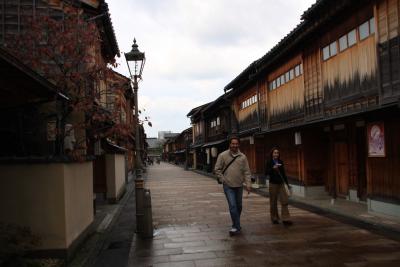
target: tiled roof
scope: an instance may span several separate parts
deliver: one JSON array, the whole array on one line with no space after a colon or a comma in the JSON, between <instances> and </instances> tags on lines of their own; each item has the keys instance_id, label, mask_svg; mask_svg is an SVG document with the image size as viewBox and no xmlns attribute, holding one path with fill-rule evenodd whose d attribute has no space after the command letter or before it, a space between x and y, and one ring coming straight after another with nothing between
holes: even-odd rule
<instances>
[{"instance_id":1,"label":"tiled roof","mask_svg":"<svg viewBox=\"0 0 400 267\"><path fill-rule=\"evenodd\" d=\"M203 112L205 112L213 107L217 105L218 105L218 107L221 102L222 101L226 101L226 100L232 93L232 91L231 91L229 92L228 92L220 96L215 100L207 105L207 106L202 109Z\"/></svg>"},{"instance_id":2,"label":"tiled roof","mask_svg":"<svg viewBox=\"0 0 400 267\"><path fill-rule=\"evenodd\" d=\"M304 31L307 23L304 21L302 21L288 34L278 42L278 44L273 47L273 48L257 61L257 66L260 67L264 64L269 60L271 59L285 48L288 47L289 44L293 44L293 41L298 37L300 33Z\"/></svg>"},{"instance_id":3,"label":"tiled roof","mask_svg":"<svg viewBox=\"0 0 400 267\"><path fill-rule=\"evenodd\" d=\"M268 66L273 63L281 56L300 42L301 42L313 26L312 22L320 16L332 16L341 10L349 6L372 1L370 0L316 0L316 2L303 13L301 17L301 22L289 33L276 44L273 48L260 58L252 63L245 69L224 88L225 91L235 88L239 84L244 84L252 79L254 75L260 72Z\"/></svg>"},{"instance_id":4,"label":"tiled roof","mask_svg":"<svg viewBox=\"0 0 400 267\"><path fill-rule=\"evenodd\" d=\"M225 91L227 91L233 88L238 81L244 78L248 78L252 72L253 73L255 70L256 65L258 61L259 60L257 60L253 62L245 69L233 80L227 85L224 88Z\"/></svg>"},{"instance_id":5,"label":"tiled roof","mask_svg":"<svg viewBox=\"0 0 400 267\"><path fill-rule=\"evenodd\" d=\"M199 112L204 108L210 104L210 103L214 103L212 102L214 101L207 103L197 107L193 108L187 115L187 117L190 117L195 115Z\"/></svg>"},{"instance_id":6,"label":"tiled roof","mask_svg":"<svg viewBox=\"0 0 400 267\"><path fill-rule=\"evenodd\" d=\"M331 4L337 2L336 0L316 0L316 2L312 5L302 14L301 18L305 20L308 19L322 8L326 6L327 4ZM350 2L352 1L348 1L346 2Z\"/></svg>"},{"instance_id":7,"label":"tiled roof","mask_svg":"<svg viewBox=\"0 0 400 267\"><path fill-rule=\"evenodd\" d=\"M106 14L103 21L104 23L105 29L109 38L110 44L112 48L114 56L115 55L120 56L120 52L119 48L114 29L112 22L111 17L108 6L108 4L103 0L101 4L101 11Z\"/></svg>"},{"instance_id":8,"label":"tiled roof","mask_svg":"<svg viewBox=\"0 0 400 267\"><path fill-rule=\"evenodd\" d=\"M252 63L224 88L225 91L233 88L241 80L245 79L245 81L251 79L251 75L256 73L260 67L271 59L280 52L282 52L282 49L288 46L297 36L305 27L306 22L302 21L288 34L283 38L268 52L263 56L257 60Z\"/></svg>"}]
</instances>

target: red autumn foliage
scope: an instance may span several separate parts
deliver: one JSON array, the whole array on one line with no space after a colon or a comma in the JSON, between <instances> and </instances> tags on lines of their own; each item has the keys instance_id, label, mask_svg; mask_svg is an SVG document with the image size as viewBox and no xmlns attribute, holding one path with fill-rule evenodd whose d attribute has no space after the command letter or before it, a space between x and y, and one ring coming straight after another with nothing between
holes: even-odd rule
<instances>
[{"instance_id":1,"label":"red autumn foliage","mask_svg":"<svg viewBox=\"0 0 400 267\"><path fill-rule=\"evenodd\" d=\"M63 19L55 18L48 16L38 16L27 19L24 23L23 31L9 40L6 44L6 48L29 66L56 85L61 93L70 98L60 112L62 128L58 131L60 139L64 140L64 127L66 123L70 123L71 114L84 114L85 120L79 123L73 122L73 129L84 129L93 138L97 139L108 137L115 139L126 139L132 131L132 123L121 121L121 102L126 86L118 83L108 83L114 74L111 68L116 66L115 60L104 61L101 55L101 40L98 28L95 22L86 20L82 10L78 8L65 8ZM106 110L101 104L102 94L115 94L114 110ZM76 140L75 149L86 149L85 139L81 140ZM100 84L107 84L107 90L99 90Z\"/></svg>"}]
</instances>

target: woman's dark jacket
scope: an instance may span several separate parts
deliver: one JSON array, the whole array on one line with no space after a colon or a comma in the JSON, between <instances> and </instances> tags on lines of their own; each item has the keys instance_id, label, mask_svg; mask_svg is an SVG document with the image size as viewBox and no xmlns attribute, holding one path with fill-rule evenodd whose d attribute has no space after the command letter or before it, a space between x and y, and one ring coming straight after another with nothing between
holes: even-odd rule
<instances>
[{"instance_id":1,"label":"woman's dark jacket","mask_svg":"<svg viewBox=\"0 0 400 267\"><path fill-rule=\"evenodd\" d=\"M271 160L267 161L265 171L266 169L266 173L265 174L269 176L269 183L276 184L283 184L282 177L286 184L288 184L288 182L284 167L284 165L283 161L279 159L278 161L281 165L282 164L278 169L278 170L273 169L274 163L275 165L274 161Z\"/></svg>"}]
</instances>

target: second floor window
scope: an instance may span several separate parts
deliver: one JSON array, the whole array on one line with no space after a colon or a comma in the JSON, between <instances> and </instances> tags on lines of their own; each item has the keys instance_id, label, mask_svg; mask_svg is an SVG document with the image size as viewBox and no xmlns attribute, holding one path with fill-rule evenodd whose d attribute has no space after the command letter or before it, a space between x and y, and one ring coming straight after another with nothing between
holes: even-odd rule
<instances>
[{"instance_id":1,"label":"second floor window","mask_svg":"<svg viewBox=\"0 0 400 267\"><path fill-rule=\"evenodd\" d=\"M341 52L354 45L357 43L357 31L358 29L359 42L367 38L375 32L375 20L373 16L372 18L363 23L358 27L350 31L342 36L336 41L336 40L328 45L322 48L322 56L324 61L327 60L335 55L339 52ZM339 47L339 51L337 49L337 43Z\"/></svg>"},{"instance_id":2,"label":"second floor window","mask_svg":"<svg viewBox=\"0 0 400 267\"><path fill-rule=\"evenodd\" d=\"M258 102L258 100L257 95L254 95L249 98L245 100L241 103L241 109L244 109Z\"/></svg>"},{"instance_id":3,"label":"second floor window","mask_svg":"<svg viewBox=\"0 0 400 267\"><path fill-rule=\"evenodd\" d=\"M323 59L326 60L330 58L331 57L335 56L337 53L337 42L335 41L333 42L327 46L323 48Z\"/></svg>"},{"instance_id":4,"label":"second floor window","mask_svg":"<svg viewBox=\"0 0 400 267\"><path fill-rule=\"evenodd\" d=\"M200 123L196 123L194 127L194 134L196 137L200 135L201 134L201 130Z\"/></svg>"},{"instance_id":5,"label":"second floor window","mask_svg":"<svg viewBox=\"0 0 400 267\"><path fill-rule=\"evenodd\" d=\"M210 127L213 128L220 126L220 117L218 117L216 118L210 122Z\"/></svg>"},{"instance_id":6,"label":"second floor window","mask_svg":"<svg viewBox=\"0 0 400 267\"><path fill-rule=\"evenodd\" d=\"M303 74L303 72L302 63L299 64L285 72L285 73L281 75L277 78L270 82L269 83L269 89L270 91L274 90L283 85L298 77Z\"/></svg>"},{"instance_id":7,"label":"second floor window","mask_svg":"<svg viewBox=\"0 0 400 267\"><path fill-rule=\"evenodd\" d=\"M360 41L364 40L365 39L375 32L375 23L374 18L371 18L371 19L367 21L359 26L359 35Z\"/></svg>"},{"instance_id":8,"label":"second floor window","mask_svg":"<svg viewBox=\"0 0 400 267\"><path fill-rule=\"evenodd\" d=\"M347 34L343 36L339 39L339 51L341 52L348 48L348 41Z\"/></svg>"}]
</instances>

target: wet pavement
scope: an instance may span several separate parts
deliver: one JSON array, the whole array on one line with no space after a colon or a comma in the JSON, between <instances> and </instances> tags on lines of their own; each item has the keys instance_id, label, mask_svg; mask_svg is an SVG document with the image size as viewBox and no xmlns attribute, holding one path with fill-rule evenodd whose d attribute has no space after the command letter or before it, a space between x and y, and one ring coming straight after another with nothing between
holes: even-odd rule
<instances>
[{"instance_id":1,"label":"wet pavement","mask_svg":"<svg viewBox=\"0 0 400 267\"><path fill-rule=\"evenodd\" d=\"M73 259L65 266L72 267L110 267L127 266L131 243L134 237L136 227L135 210L135 198L134 189L133 176L131 173L128 178L128 182L125 193L117 204L108 204L105 200L96 198L96 212L92 226L93 230L82 245L79 248Z\"/></svg>"},{"instance_id":2,"label":"wet pavement","mask_svg":"<svg viewBox=\"0 0 400 267\"><path fill-rule=\"evenodd\" d=\"M129 266L350 266L400 266L400 242L386 238L380 235L303 210L290 206L290 212L295 225L289 227L271 224L268 211L269 203L267 198L255 194L251 194L243 198L242 235L231 237L227 234L231 224L226 201L221 187L211 178L165 163L148 168L148 178L145 185L152 190L153 219L157 234L153 240L141 240L135 237L132 244L129 256Z\"/></svg>"}]
</instances>

